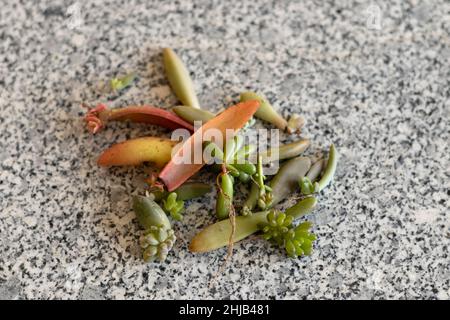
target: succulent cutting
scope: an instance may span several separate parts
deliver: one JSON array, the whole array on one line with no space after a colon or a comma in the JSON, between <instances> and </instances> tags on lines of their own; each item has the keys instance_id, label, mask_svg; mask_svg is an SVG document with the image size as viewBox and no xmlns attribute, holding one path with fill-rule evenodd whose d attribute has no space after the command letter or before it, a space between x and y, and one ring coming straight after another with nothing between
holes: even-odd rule
<instances>
[{"instance_id":1,"label":"succulent cutting","mask_svg":"<svg viewBox=\"0 0 450 320\"><path fill-rule=\"evenodd\" d=\"M114 144L100 155L97 162L101 166L135 166L150 163L157 172L146 177L147 187L132 198L133 208L142 231L139 243L144 261L163 261L170 255L176 240L176 231L172 227L172 223L182 223L192 201L215 191L215 205L208 206L216 222L198 231L190 242L189 250L194 253L207 252L228 246L228 259L232 254L233 244L259 232L261 239L269 241L281 248L291 259L311 254L316 237L311 231L311 221L297 221L316 207L319 194L332 181L337 166L338 154L334 144L330 146L327 159L304 154L312 143L309 139L299 138L292 142L265 148L246 139L257 119L291 135L299 134L306 121L302 115L292 114L288 122L263 95L248 91L240 94L239 102L218 113L202 109L189 71L180 58L172 49L163 49L163 61L168 81L174 93L182 105L170 106L171 111L153 106L127 106L111 109L100 103L90 108L84 118L89 132L96 133L111 121L128 121L160 126L170 130L184 130L186 137L183 141L153 136L137 137ZM123 89L132 85L137 73L130 73L123 77L110 80L110 87L119 94ZM297 203L282 211L280 204L293 197ZM203 182L192 181L199 172L209 172ZM276 172L266 173L275 162L281 164ZM237 195L245 189L248 195L243 202ZM198 150L202 156L197 160Z\"/></svg>"}]
</instances>

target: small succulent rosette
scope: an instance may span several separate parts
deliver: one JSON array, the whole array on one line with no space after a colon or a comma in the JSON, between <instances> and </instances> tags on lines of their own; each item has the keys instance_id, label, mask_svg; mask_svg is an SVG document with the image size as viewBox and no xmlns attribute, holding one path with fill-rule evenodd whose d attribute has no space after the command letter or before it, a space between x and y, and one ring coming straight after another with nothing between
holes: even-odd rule
<instances>
[{"instance_id":1,"label":"small succulent rosette","mask_svg":"<svg viewBox=\"0 0 450 320\"><path fill-rule=\"evenodd\" d=\"M157 259L160 261L164 261L175 243L176 239L169 220L163 209L154 201L148 197L140 196L135 196L133 199L133 208L140 224L145 230L140 240L140 245L143 250L143 257L145 261L153 261Z\"/></svg>"},{"instance_id":2,"label":"small succulent rosette","mask_svg":"<svg viewBox=\"0 0 450 320\"><path fill-rule=\"evenodd\" d=\"M314 234L310 233L309 230L312 224L309 222L304 222L295 227L293 225L294 217L277 210L271 210L267 215L267 223L263 224L261 227L264 239L276 242L280 247L284 247L287 253L290 257L295 258L305 255L310 255L313 243L316 238Z\"/></svg>"},{"instance_id":3,"label":"small succulent rosette","mask_svg":"<svg viewBox=\"0 0 450 320\"><path fill-rule=\"evenodd\" d=\"M153 226L144 231L144 232L140 239L140 245L143 250L143 257L144 261L152 261L156 259L162 262L166 259L167 255L173 246L176 240L173 229L167 230L161 227Z\"/></svg>"}]
</instances>

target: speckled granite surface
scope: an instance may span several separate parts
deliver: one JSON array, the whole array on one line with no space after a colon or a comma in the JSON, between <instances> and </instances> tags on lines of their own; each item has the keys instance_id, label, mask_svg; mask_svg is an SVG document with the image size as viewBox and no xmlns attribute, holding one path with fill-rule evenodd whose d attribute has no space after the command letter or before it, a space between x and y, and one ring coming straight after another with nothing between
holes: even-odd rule
<instances>
[{"instance_id":1,"label":"speckled granite surface","mask_svg":"<svg viewBox=\"0 0 450 320\"><path fill-rule=\"evenodd\" d=\"M405 298L450 299L449 145L450 115L449 83L450 59L450 3L446 1L338 1L336 5L329 1L248 1L228 6L224 0L195 5L188 1L84 1L76 2L41 1L37 2L4 0L0 12L0 298L14 299L31 298L233 298L294 299L301 298ZM130 209L129 194L143 187L144 168L103 170L96 167L95 158L108 145L134 136L169 132L143 126L115 124L93 138L82 126L80 101L120 106L129 103L148 103L167 108L176 103L164 75L160 52L163 47L174 47L192 70L202 105L214 111L235 101L243 88L263 91L286 116L295 109L309 120L303 135L311 137L319 149L334 141L341 154L336 180L320 197L318 209L311 216L318 239L313 256L295 261L286 258L279 250L256 238L237 244L233 261L214 289L208 288L208 281L224 257L225 250L195 256L186 250L190 239L201 227L211 223L212 197L191 204L184 224L176 224L178 243L165 264L142 264L136 245L137 226ZM131 70L139 72L139 82L119 97L101 94L98 83Z\"/></svg>"}]
</instances>

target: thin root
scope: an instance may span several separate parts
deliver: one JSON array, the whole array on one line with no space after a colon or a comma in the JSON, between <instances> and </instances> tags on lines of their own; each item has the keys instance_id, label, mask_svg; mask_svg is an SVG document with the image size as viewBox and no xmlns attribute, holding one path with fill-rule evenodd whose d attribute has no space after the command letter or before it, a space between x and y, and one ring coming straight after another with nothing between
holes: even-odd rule
<instances>
[{"instance_id":1,"label":"thin root","mask_svg":"<svg viewBox=\"0 0 450 320\"><path fill-rule=\"evenodd\" d=\"M228 201L229 203L229 218L231 225L232 229L229 238L228 246L227 250L227 254L219 269L215 274L211 280L209 286L211 289L214 285L217 278L224 270L228 262L232 257L233 253L234 243L233 239L234 239L236 228L236 222L235 220L236 216L236 212L234 207L232 201ZM224 193L220 185L219 179L225 174L229 172L228 171L225 164L222 164L222 172L217 176L216 181L219 193L221 193L229 200L231 200L229 196Z\"/></svg>"}]
</instances>

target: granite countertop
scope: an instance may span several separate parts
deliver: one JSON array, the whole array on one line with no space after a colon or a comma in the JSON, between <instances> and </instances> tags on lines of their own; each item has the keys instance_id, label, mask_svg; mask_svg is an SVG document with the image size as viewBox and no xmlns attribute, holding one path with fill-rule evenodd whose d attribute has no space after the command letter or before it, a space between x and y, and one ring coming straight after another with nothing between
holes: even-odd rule
<instances>
[{"instance_id":1,"label":"granite countertop","mask_svg":"<svg viewBox=\"0 0 450 320\"><path fill-rule=\"evenodd\" d=\"M407 298L450 299L450 272L449 246L450 116L450 3L446 1L324 1L244 1L231 5L223 1L208 1L208 5L186 1L77 1L54 1L24 2L6 0L0 11L0 298L14 299L117 298L156 299L180 298L285 299ZM213 289L207 286L211 276L218 270L226 250L194 255L187 251L188 242L197 231L212 222L213 195L190 204L183 223L176 223L177 243L165 264L143 264L136 242L138 228L130 204L130 194L142 191L146 167L101 169L94 163L100 152L113 143L137 136L171 133L154 127L115 123L94 137L83 128L81 101L93 104L103 102L112 107L145 103L167 108L177 103L163 72L161 48L173 47L191 69L202 105L214 112L234 103L244 88L264 92L284 116L297 111L308 120L302 136L312 138L315 148L326 149L333 140L341 155L335 182L320 195L318 208L309 216L318 239L312 256L292 261L271 245L255 237L236 245L234 258ZM139 79L133 87L117 96L102 93L102 82L129 71L137 71Z\"/></svg>"}]
</instances>

